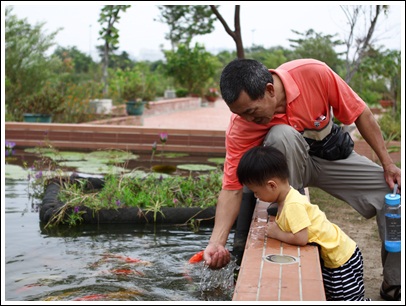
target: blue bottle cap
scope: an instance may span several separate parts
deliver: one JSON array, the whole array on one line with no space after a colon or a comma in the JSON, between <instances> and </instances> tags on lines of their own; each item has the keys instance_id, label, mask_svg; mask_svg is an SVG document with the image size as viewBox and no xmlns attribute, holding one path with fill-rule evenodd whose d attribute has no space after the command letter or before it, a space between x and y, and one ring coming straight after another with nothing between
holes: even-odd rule
<instances>
[{"instance_id":1,"label":"blue bottle cap","mask_svg":"<svg viewBox=\"0 0 406 306\"><path fill-rule=\"evenodd\" d=\"M401 195L397 194L390 193L385 195L385 203L391 206L394 206L400 204L400 196Z\"/></svg>"}]
</instances>

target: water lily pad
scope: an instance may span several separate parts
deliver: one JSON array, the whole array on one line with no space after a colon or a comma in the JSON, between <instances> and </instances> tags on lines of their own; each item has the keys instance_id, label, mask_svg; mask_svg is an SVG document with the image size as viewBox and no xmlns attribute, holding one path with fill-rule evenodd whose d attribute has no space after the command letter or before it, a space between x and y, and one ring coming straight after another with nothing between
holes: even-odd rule
<instances>
[{"instance_id":1,"label":"water lily pad","mask_svg":"<svg viewBox=\"0 0 406 306\"><path fill-rule=\"evenodd\" d=\"M82 166L77 168L77 171L80 172L91 174L107 174L111 173L114 174L118 174L128 172L131 170L124 168L111 165L99 164L88 164L90 165Z\"/></svg>"},{"instance_id":2,"label":"water lily pad","mask_svg":"<svg viewBox=\"0 0 406 306\"><path fill-rule=\"evenodd\" d=\"M186 153L169 152L165 153L158 153L154 155L157 157L174 158L185 157L190 155Z\"/></svg>"},{"instance_id":3,"label":"water lily pad","mask_svg":"<svg viewBox=\"0 0 406 306\"><path fill-rule=\"evenodd\" d=\"M85 159L87 153L79 152L75 152L64 151L60 152L49 152L43 153L43 155L48 157L55 161L61 161L66 160L70 161L83 160Z\"/></svg>"},{"instance_id":4,"label":"water lily pad","mask_svg":"<svg viewBox=\"0 0 406 306\"><path fill-rule=\"evenodd\" d=\"M5 177L6 179L19 180L27 180L29 174L27 170L22 167L17 165L5 164Z\"/></svg>"},{"instance_id":5,"label":"water lily pad","mask_svg":"<svg viewBox=\"0 0 406 306\"><path fill-rule=\"evenodd\" d=\"M28 148L24 149L24 152L29 153L39 154L52 153L57 152L57 150L51 147L36 147L32 148Z\"/></svg>"},{"instance_id":6,"label":"water lily pad","mask_svg":"<svg viewBox=\"0 0 406 306\"><path fill-rule=\"evenodd\" d=\"M147 173L145 171L139 170L134 170L132 171L131 171L127 173L123 174L123 177L142 178L143 178L147 176Z\"/></svg>"},{"instance_id":7,"label":"water lily pad","mask_svg":"<svg viewBox=\"0 0 406 306\"><path fill-rule=\"evenodd\" d=\"M209 171L216 170L217 168L213 166L202 164L185 164L181 165L178 165L177 168L182 170L197 171Z\"/></svg>"},{"instance_id":8,"label":"water lily pad","mask_svg":"<svg viewBox=\"0 0 406 306\"><path fill-rule=\"evenodd\" d=\"M225 158L209 158L208 161L213 163L220 164L224 164L225 160Z\"/></svg>"},{"instance_id":9,"label":"water lily pad","mask_svg":"<svg viewBox=\"0 0 406 306\"><path fill-rule=\"evenodd\" d=\"M123 162L132 159L138 159L139 155L132 154L131 152L122 151L114 150L102 150L98 151L95 151L90 153L85 157L87 160L94 159L102 160L106 160L111 163L118 162Z\"/></svg>"}]
</instances>

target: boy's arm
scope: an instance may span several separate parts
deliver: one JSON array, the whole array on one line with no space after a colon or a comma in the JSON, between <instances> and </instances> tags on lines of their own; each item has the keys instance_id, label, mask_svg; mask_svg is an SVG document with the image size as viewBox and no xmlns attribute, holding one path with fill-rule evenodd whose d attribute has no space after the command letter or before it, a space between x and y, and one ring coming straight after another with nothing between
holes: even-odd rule
<instances>
[{"instance_id":1,"label":"boy's arm","mask_svg":"<svg viewBox=\"0 0 406 306\"><path fill-rule=\"evenodd\" d=\"M280 229L276 222L270 221L269 221L267 225L266 233L267 237L273 238L281 241L290 244L302 246L306 245L308 242L308 231L307 227L306 227L299 231L294 234L290 232L285 232Z\"/></svg>"}]
</instances>

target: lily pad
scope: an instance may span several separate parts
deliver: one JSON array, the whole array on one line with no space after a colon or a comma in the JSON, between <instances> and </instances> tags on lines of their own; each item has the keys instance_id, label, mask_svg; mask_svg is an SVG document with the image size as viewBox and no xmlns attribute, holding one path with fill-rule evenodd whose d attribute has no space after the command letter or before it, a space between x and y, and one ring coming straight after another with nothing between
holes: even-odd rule
<instances>
[{"instance_id":1,"label":"lily pad","mask_svg":"<svg viewBox=\"0 0 406 306\"><path fill-rule=\"evenodd\" d=\"M110 165L100 164L91 164L84 166L76 168L78 172L81 172L91 174L110 174L108 173L118 174L128 172L131 170L124 168Z\"/></svg>"},{"instance_id":2,"label":"lily pad","mask_svg":"<svg viewBox=\"0 0 406 306\"><path fill-rule=\"evenodd\" d=\"M169 152L165 153L158 153L154 155L157 157L174 158L185 157L190 155L186 153Z\"/></svg>"},{"instance_id":3,"label":"lily pad","mask_svg":"<svg viewBox=\"0 0 406 306\"><path fill-rule=\"evenodd\" d=\"M28 153L41 154L49 153L53 153L57 152L57 150L51 147L35 147L33 148L28 148L24 149L24 152Z\"/></svg>"},{"instance_id":4,"label":"lily pad","mask_svg":"<svg viewBox=\"0 0 406 306\"><path fill-rule=\"evenodd\" d=\"M43 155L48 157L55 161L61 161L66 160L70 161L83 160L85 159L87 153L75 152L63 151L61 152L49 152L43 153Z\"/></svg>"},{"instance_id":5,"label":"lily pad","mask_svg":"<svg viewBox=\"0 0 406 306\"><path fill-rule=\"evenodd\" d=\"M182 170L197 171L209 171L216 170L217 168L213 166L202 164L185 164L181 165L178 165L177 168Z\"/></svg>"},{"instance_id":6,"label":"lily pad","mask_svg":"<svg viewBox=\"0 0 406 306\"><path fill-rule=\"evenodd\" d=\"M225 158L209 158L208 161L213 163L220 164L224 164L225 160Z\"/></svg>"},{"instance_id":7,"label":"lily pad","mask_svg":"<svg viewBox=\"0 0 406 306\"><path fill-rule=\"evenodd\" d=\"M9 164L5 164L5 177L6 179L19 180L27 180L29 172L21 166Z\"/></svg>"},{"instance_id":8,"label":"lily pad","mask_svg":"<svg viewBox=\"0 0 406 306\"><path fill-rule=\"evenodd\" d=\"M170 175L165 173L147 172L139 170L134 170L130 172L123 174L123 177L127 177L140 178L144 178L148 176L152 176L156 178L167 178L172 176Z\"/></svg>"},{"instance_id":9,"label":"lily pad","mask_svg":"<svg viewBox=\"0 0 406 306\"><path fill-rule=\"evenodd\" d=\"M93 159L104 160L108 160L109 163L119 162L123 162L132 159L138 159L140 155L136 155L129 152L124 151L112 150L104 150L99 151L95 151L88 154L85 158L88 160Z\"/></svg>"}]
</instances>

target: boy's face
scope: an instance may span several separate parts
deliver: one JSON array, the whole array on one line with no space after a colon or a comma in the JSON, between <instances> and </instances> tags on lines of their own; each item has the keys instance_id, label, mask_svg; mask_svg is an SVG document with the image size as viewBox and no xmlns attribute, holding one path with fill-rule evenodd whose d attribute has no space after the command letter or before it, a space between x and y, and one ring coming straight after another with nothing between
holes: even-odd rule
<instances>
[{"instance_id":1,"label":"boy's face","mask_svg":"<svg viewBox=\"0 0 406 306\"><path fill-rule=\"evenodd\" d=\"M260 200L264 202L276 202L279 195L278 188L277 190L277 185L274 180L269 180L264 184L260 185L254 184L246 184L246 185L250 190L254 192L254 196Z\"/></svg>"}]
</instances>

